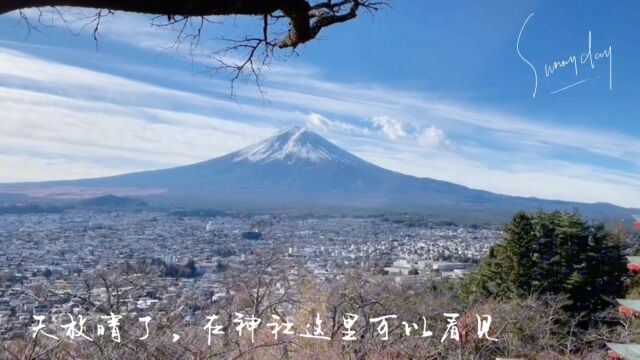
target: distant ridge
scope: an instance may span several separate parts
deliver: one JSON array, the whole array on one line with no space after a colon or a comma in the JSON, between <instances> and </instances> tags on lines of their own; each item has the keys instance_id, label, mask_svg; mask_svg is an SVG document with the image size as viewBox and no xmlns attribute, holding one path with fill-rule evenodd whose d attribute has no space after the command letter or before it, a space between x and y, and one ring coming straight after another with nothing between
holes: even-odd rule
<instances>
[{"instance_id":1,"label":"distant ridge","mask_svg":"<svg viewBox=\"0 0 640 360\"><path fill-rule=\"evenodd\" d=\"M468 218L494 220L503 220L519 210L556 209L569 210L578 209L587 216L607 219L624 218L640 211L602 203L590 204L501 195L428 178L419 178L388 170L372 164L344 150L312 131L297 127L279 133L265 140L221 157L194 164L167 169L140 172L102 178L34 183L0 184L0 193L26 194L52 198L98 197L84 204L116 203L128 203L119 197L135 197L154 203L206 208L229 209L233 208L246 209L316 211L330 211L352 209L368 211L415 211L445 218Z\"/></svg>"},{"instance_id":2,"label":"distant ridge","mask_svg":"<svg viewBox=\"0 0 640 360\"><path fill-rule=\"evenodd\" d=\"M145 207L149 205L142 200L131 198L118 196L109 194L109 195L100 196L83 200L78 202L77 205L84 207L94 207L117 208Z\"/></svg>"}]
</instances>

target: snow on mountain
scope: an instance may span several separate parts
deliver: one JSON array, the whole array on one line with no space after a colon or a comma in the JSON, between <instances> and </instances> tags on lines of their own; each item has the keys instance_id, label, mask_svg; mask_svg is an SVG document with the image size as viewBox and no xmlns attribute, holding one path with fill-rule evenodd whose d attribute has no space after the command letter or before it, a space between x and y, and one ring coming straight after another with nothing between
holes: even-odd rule
<instances>
[{"instance_id":1,"label":"snow on mountain","mask_svg":"<svg viewBox=\"0 0 640 360\"><path fill-rule=\"evenodd\" d=\"M343 151L321 137L303 128L296 127L290 130L285 131L256 144L247 147L237 152L233 162L246 161L257 163L266 163L274 161L284 161L290 164L300 161L308 161L314 163L319 163L325 161L335 160L351 164L353 156Z\"/></svg>"},{"instance_id":2,"label":"snow on mountain","mask_svg":"<svg viewBox=\"0 0 640 360\"><path fill-rule=\"evenodd\" d=\"M142 196L151 203L213 207L226 207L288 209L355 208L407 210L419 210L439 216L485 218L509 218L516 210L555 209L569 209L578 208L586 215L602 217L622 217L630 215L629 210L606 204L586 204L499 195L429 178L419 178L388 170L370 163L344 150L317 134L302 128L294 128L278 134L263 141L227 155L198 163L167 169L140 172L101 178L36 183L0 184L0 195L4 193L56 198L83 198L111 194L123 196Z\"/></svg>"}]
</instances>

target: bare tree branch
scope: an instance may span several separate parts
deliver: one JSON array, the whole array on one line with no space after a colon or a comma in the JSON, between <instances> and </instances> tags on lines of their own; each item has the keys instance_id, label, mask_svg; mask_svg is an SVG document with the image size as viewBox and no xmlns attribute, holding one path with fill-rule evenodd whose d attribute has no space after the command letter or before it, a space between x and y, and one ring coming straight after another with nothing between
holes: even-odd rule
<instances>
[{"instance_id":1,"label":"bare tree branch","mask_svg":"<svg viewBox=\"0 0 640 360\"><path fill-rule=\"evenodd\" d=\"M142 13L154 15L152 26L173 29L178 33L173 48L179 51L184 43L188 45L188 54L193 58L213 60L213 64L208 70L229 70L233 89L233 82L243 75L248 75L254 78L259 89L262 66L268 66L275 48L292 49L294 54L296 47L315 39L324 28L351 20L357 17L360 11L373 12L390 5L388 0L361 0L323 1L315 3L308 0L218 0L214 1L194 0L169 0L165 1L143 0L4 0L0 2L0 15L13 11L19 11L21 19L27 26L28 33L39 30L30 21L23 10L36 7L39 13L38 20L42 17L42 7L52 7L51 15L59 14L65 24L69 25L58 9L59 7L88 8L97 10L80 20L87 21L81 29L90 28L98 50L101 23L104 17L111 15L116 11ZM211 16L245 15L260 17L262 24L260 34L250 34L234 39L219 37L220 42L230 45L196 54L203 32L204 25L212 22ZM273 26L285 18L289 20L286 28Z\"/></svg>"},{"instance_id":2,"label":"bare tree branch","mask_svg":"<svg viewBox=\"0 0 640 360\"><path fill-rule=\"evenodd\" d=\"M178 16L185 18L196 17L235 15L248 15L261 16L266 20L266 16L284 14L290 21L290 28L286 37L279 42L280 48L294 47L314 39L323 28L355 18L361 7L369 11L377 10L381 7L388 5L386 1L358 0L348 0L335 3L331 1L323 2L312 5L306 0L219 0L215 1L193 0L172 0L164 1L142 0L135 1L119 0L5 0L0 3L0 14L30 8L63 6L102 9L110 11L120 11L153 14L166 16L170 20Z\"/></svg>"}]
</instances>

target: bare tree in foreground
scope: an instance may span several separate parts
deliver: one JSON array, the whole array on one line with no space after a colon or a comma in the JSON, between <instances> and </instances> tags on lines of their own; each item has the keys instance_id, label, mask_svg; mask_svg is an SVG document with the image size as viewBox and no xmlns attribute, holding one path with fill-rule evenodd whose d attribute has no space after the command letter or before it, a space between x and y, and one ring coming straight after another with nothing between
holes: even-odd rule
<instances>
[{"instance_id":1,"label":"bare tree in foreground","mask_svg":"<svg viewBox=\"0 0 640 360\"><path fill-rule=\"evenodd\" d=\"M267 65L275 49L293 49L316 38L322 30L333 25L347 22L354 19L362 12L372 13L390 4L388 0L343 0L339 1L277 0L219 0L213 1L191 0L170 0L164 1L142 0L4 0L0 2L0 15L17 10L30 31L35 28L36 20L30 19L28 9L36 9L37 22L54 15L59 16L66 24L65 12L70 8L86 8L95 10L86 15L83 28L93 28L93 37L97 40L101 23L103 18L122 12L149 14L155 16L150 23L155 27L171 28L177 31L176 45L186 43L191 56L200 43L206 26L218 22L221 17L241 15L255 17L258 25L252 30L243 31L245 34L230 38L218 36L219 43L216 49L209 49L205 56L213 61L212 69L226 69L232 72L232 81L245 73L258 79L261 67Z\"/></svg>"}]
</instances>

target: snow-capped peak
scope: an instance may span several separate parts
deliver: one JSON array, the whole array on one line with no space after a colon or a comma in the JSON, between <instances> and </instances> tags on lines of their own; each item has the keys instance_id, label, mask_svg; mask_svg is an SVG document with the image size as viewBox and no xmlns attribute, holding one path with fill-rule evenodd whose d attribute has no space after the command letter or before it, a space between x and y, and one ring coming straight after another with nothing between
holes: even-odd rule
<instances>
[{"instance_id":1,"label":"snow-capped peak","mask_svg":"<svg viewBox=\"0 0 640 360\"><path fill-rule=\"evenodd\" d=\"M337 147L318 135L304 128L297 127L280 133L263 141L245 148L239 151L234 159L235 162L244 160L252 162L259 162L284 161L291 163L298 161L309 161L315 163L332 160L337 160L344 161L347 159L340 159L340 153L336 151Z\"/></svg>"}]
</instances>

